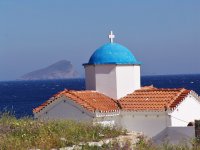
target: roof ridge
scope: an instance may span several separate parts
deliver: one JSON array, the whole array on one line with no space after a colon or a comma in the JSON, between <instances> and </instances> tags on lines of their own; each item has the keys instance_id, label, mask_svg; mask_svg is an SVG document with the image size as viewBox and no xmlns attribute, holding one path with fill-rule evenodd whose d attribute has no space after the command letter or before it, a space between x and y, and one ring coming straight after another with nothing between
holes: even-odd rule
<instances>
[{"instance_id":1,"label":"roof ridge","mask_svg":"<svg viewBox=\"0 0 200 150\"><path fill-rule=\"evenodd\" d=\"M96 110L93 105L92 107L91 104L89 104L89 102L84 100L78 96L71 92L77 92L75 91L70 92L69 90L70 94L72 95L81 100L81 101L86 103L86 104L94 109L94 112ZM74 101L73 98L72 100ZM83 105L83 107L84 107L84 106Z\"/></svg>"},{"instance_id":2,"label":"roof ridge","mask_svg":"<svg viewBox=\"0 0 200 150\"><path fill-rule=\"evenodd\" d=\"M143 87L140 89L136 90L131 93L127 94L125 97L130 94L132 94L136 92L147 91L178 91L182 89L185 89L183 88L157 88L150 86L145 87L143 89Z\"/></svg>"},{"instance_id":3,"label":"roof ridge","mask_svg":"<svg viewBox=\"0 0 200 150\"><path fill-rule=\"evenodd\" d=\"M139 89L140 90L149 90L158 89L152 85L154 84L148 86L144 86Z\"/></svg>"},{"instance_id":4,"label":"roof ridge","mask_svg":"<svg viewBox=\"0 0 200 150\"><path fill-rule=\"evenodd\" d=\"M183 101L185 97L189 94L191 90L188 90L184 88L176 88L174 89L162 89L142 90L138 90L132 93L128 94L124 97L120 98L118 102L123 110L156 110L154 109L162 110L166 110L175 107Z\"/></svg>"},{"instance_id":5,"label":"roof ridge","mask_svg":"<svg viewBox=\"0 0 200 150\"><path fill-rule=\"evenodd\" d=\"M178 101L178 98L180 98L184 92L188 91L188 93L183 97L185 98L188 94L190 90L188 90L184 88L180 88L180 92L179 93L178 92L176 96L172 98L172 100L168 103L167 107L170 108L173 104L174 103L175 103L177 99ZM180 101L176 104L178 105L180 102ZM183 99L182 97L181 102Z\"/></svg>"},{"instance_id":6,"label":"roof ridge","mask_svg":"<svg viewBox=\"0 0 200 150\"><path fill-rule=\"evenodd\" d=\"M119 110L120 108L117 102L113 99L103 94L96 91L92 91L86 90L81 91L69 90L66 89L60 92L59 92L49 99L43 103L39 106L33 109L33 112L36 113L40 112L50 104L55 101L61 97L65 97L71 101L72 101L78 105L89 111L94 112L97 110L102 111L100 112L105 112Z\"/></svg>"},{"instance_id":7,"label":"roof ridge","mask_svg":"<svg viewBox=\"0 0 200 150\"><path fill-rule=\"evenodd\" d=\"M69 93L74 96L75 96L75 97L80 99L81 101L86 103L86 104L94 109L94 111L99 110L97 109L96 108L93 104L92 106L92 103L90 103L86 100L75 94L76 93L79 93L81 91L73 91ZM107 96L102 93L100 93L96 91L95 91L85 90L87 91L82 91L83 93L88 92L93 92L98 94L101 95L108 97L110 99L120 108L118 105L118 103L113 99ZM75 93L71 93L74 92L75 92Z\"/></svg>"},{"instance_id":8,"label":"roof ridge","mask_svg":"<svg viewBox=\"0 0 200 150\"><path fill-rule=\"evenodd\" d=\"M178 91L185 88L158 88L156 89L152 89L156 91L162 90L165 91L175 91L173 90Z\"/></svg>"},{"instance_id":9,"label":"roof ridge","mask_svg":"<svg viewBox=\"0 0 200 150\"><path fill-rule=\"evenodd\" d=\"M105 96L103 97L108 98L114 102L119 109L121 108L118 103L117 100L114 99L108 96L107 96L104 94L97 91L91 90L83 90L82 92L84 93L89 92L93 92L100 95ZM79 96L74 93L70 94L74 96L77 98L78 98L83 102L85 102L88 106L92 107L94 111L98 110L102 112L105 112L102 110L100 110L96 108L97 107L91 104L93 103L88 102L90 101L85 100ZM81 91L71 91L73 92L77 92L77 93Z\"/></svg>"},{"instance_id":10,"label":"roof ridge","mask_svg":"<svg viewBox=\"0 0 200 150\"><path fill-rule=\"evenodd\" d=\"M34 112L39 112L46 107L51 103L55 101L57 97L63 94L65 92L70 90L64 89L63 91L59 91L59 92L55 94L47 100L37 107L32 110Z\"/></svg>"},{"instance_id":11,"label":"roof ridge","mask_svg":"<svg viewBox=\"0 0 200 150\"><path fill-rule=\"evenodd\" d=\"M120 100L129 96L130 95L134 94L138 92L145 91L143 92L148 91L178 91L182 89L185 89L183 88L156 88L142 89L143 88L136 90L131 93L130 93L123 97L118 100Z\"/></svg>"}]
</instances>

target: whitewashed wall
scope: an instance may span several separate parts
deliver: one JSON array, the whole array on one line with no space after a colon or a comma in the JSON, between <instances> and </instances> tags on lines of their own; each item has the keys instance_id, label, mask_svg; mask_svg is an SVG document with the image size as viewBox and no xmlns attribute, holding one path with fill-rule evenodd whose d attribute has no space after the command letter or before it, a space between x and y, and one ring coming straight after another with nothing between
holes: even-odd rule
<instances>
[{"instance_id":1,"label":"whitewashed wall","mask_svg":"<svg viewBox=\"0 0 200 150\"><path fill-rule=\"evenodd\" d=\"M104 65L87 65L85 66L86 84L86 89L91 90L95 90L106 95L115 99L118 99L128 94L133 92L135 90L140 88L140 66L134 65L118 65L106 64Z\"/></svg>"},{"instance_id":2,"label":"whitewashed wall","mask_svg":"<svg viewBox=\"0 0 200 150\"><path fill-rule=\"evenodd\" d=\"M121 98L134 91L141 88L141 83L140 70L140 66L138 65L117 65L116 68L116 73L117 95L117 99Z\"/></svg>"},{"instance_id":3,"label":"whitewashed wall","mask_svg":"<svg viewBox=\"0 0 200 150\"><path fill-rule=\"evenodd\" d=\"M117 98L116 95L117 95L117 91L116 88L117 90L116 75L116 65L96 65L95 68L96 87L96 91L97 91L106 95L115 99Z\"/></svg>"},{"instance_id":4,"label":"whitewashed wall","mask_svg":"<svg viewBox=\"0 0 200 150\"><path fill-rule=\"evenodd\" d=\"M119 121L119 117L118 116L120 115L120 111L118 109L118 111L103 113L98 112L94 113L96 114L96 116L93 121L94 123L98 123L106 126L116 126Z\"/></svg>"},{"instance_id":5,"label":"whitewashed wall","mask_svg":"<svg viewBox=\"0 0 200 150\"><path fill-rule=\"evenodd\" d=\"M129 131L135 131L142 132L146 135L150 137L152 137L158 134L166 128L170 123L170 121L166 114L166 112L121 112L121 115L119 125L121 125L121 126Z\"/></svg>"},{"instance_id":6,"label":"whitewashed wall","mask_svg":"<svg viewBox=\"0 0 200 150\"><path fill-rule=\"evenodd\" d=\"M47 119L45 120L52 119L50 120L60 119L64 119L80 121L92 121L94 114L93 114L75 103L74 102L70 100L65 97L60 97L62 98L59 98L54 102L48 106L43 110L40 112L35 114L35 118L42 119Z\"/></svg>"},{"instance_id":7,"label":"whitewashed wall","mask_svg":"<svg viewBox=\"0 0 200 150\"><path fill-rule=\"evenodd\" d=\"M196 99L193 95L189 94L186 98L187 99L183 100L173 112L168 115L171 116L171 122L172 122L171 126L187 126L189 122L194 122L195 119L200 119L200 104L198 100L197 102L197 97Z\"/></svg>"}]
</instances>

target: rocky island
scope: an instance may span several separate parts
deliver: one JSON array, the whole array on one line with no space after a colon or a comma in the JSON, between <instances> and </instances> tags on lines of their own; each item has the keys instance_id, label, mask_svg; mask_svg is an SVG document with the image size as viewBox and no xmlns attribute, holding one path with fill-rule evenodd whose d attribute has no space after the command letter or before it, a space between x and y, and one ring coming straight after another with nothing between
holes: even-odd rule
<instances>
[{"instance_id":1,"label":"rocky island","mask_svg":"<svg viewBox=\"0 0 200 150\"><path fill-rule=\"evenodd\" d=\"M80 77L79 73L76 71L70 61L66 60L61 60L45 68L40 69L26 74L20 77L19 80L45 80L58 79L62 79L79 78Z\"/></svg>"}]
</instances>

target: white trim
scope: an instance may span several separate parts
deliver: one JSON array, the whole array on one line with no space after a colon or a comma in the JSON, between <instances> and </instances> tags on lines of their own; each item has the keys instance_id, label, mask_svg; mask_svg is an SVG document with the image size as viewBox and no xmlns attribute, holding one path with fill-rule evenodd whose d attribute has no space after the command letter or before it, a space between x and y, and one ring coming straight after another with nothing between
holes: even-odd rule
<instances>
[{"instance_id":1,"label":"white trim","mask_svg":"<svg viewBox=\"0 0 200 150\"><path fill-rule=\"evenodd\" d=\"M116 116L120 115L120 110L118 111L111 111L103 112L95 111L95 117L103 117L112 116Z\"/></svg>"},{"instance_id":2,"label":"white trim","mask_svg":"<svg viewBox=\"0 0 200 150\"><path fill-rule=\"evenodd\" d=\"M176 105L177 106L172 109L170 109L170 113L174 112L180 105L183 101L185 101L188 97L192 96L197 102L199 102L200 105L200 98L197 93L191 90L180 102Z\"/></svg>"}]
</instances>

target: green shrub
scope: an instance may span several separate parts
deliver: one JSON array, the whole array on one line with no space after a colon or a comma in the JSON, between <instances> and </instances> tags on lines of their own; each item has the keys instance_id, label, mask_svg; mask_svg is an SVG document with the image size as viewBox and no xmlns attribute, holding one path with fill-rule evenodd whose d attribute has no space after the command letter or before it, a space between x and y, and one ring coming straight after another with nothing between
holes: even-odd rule
<instances>
[{"instance_id":1,"label":"green shrub","mask_svg":"<svg viewBox=\"0 0 200 150\"><path fill-rule=\"evenodd\" d=\"M17 149L23 150L32 149L36 148L44 150L48 150L52 148L58 148L76 145L82 142L83 143L94 141L99 141L105 138L111 138L126 134L126 130L123 130L116 127L111 128L109 127L104 127L100 125L93 125L90 123L80 123L72 121L67 120L51 121L43 121L35 120L30 117L26 117L18 119L11 113L7 112L5 113L0 113L0 150L19 150ZM166 142L161 145L156 145L145 137L140 135L138 142L134 145L132 145L128 142L121 147L120 143L117 141L111 143L105 144L101 147L95 146L83 145L81 149L90 150L115 150L119 149L125 150L133 148L135 150L190 150L188 149L195 150L200 150L200 144L199 139L196 139L191 142L190 146L186 143L183 142L177 145L172 145Z\"/></svg>"},{"instance_id":2,"label":"green shrub","mask_svg":"<svg viewBox=\"0 0 200 150\"><path fill-rule=\"evenodd\" d=\"M0 115L0 149L4 150L13 149L21 149L19 150L35 148L43 149L58 148L62 147L71 146L75 144L79 144L80 142L99 141L104 138L110 138L115 137L122 134L125 134L125 131L115 127L112 128L108 127L104 127L100 125L93 125L90 123L80 123L72 121L63 120L55 121L44 121L34 120L33 118L27 117L18 119L8 113L4 113Z\"/></svg>"}]
</instances>

